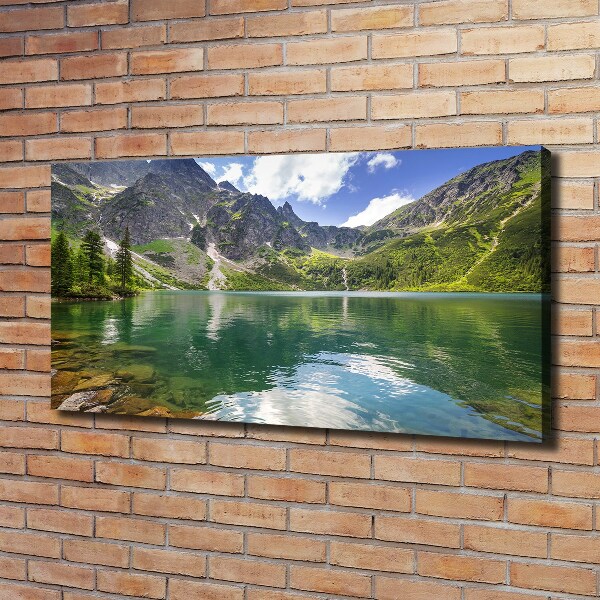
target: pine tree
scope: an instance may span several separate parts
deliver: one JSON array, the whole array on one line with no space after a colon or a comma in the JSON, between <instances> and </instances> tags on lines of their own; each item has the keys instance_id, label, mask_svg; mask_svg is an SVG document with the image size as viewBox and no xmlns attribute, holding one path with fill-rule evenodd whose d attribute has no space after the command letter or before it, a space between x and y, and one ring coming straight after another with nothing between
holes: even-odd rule
<instances>
[{"instance_id":1,"label":"pine tree","mask_svg":"<svg viewBox=\"0 0 600 600\"><path fill-rule=\"evenodd\" d=\"M101 283L103 278L104 270L103 242L101 237L96 231L88 230L83 238L82 247L86 258L88 270L88 284L97 283Z\"/></svg>"},{"instance_id":2,"label":"pine tree","mask_svg":"<svg viewBox=\"0 0 600 600\"><path fill-rule=\"evenodd\" d=\"M121 241L116 257L117 268L117 272L120 282L120 286L122 290L126 290L130 286L133 273L133 264L131 250L131 244L129 227L126 227L124 237Z\"/></svg>"},{"instance_id":3,"label":"pine tree","mask_svg":"<svg viewBox=\"0 0 600 600\"><path fill-rule=\"evenodd\" d=\"M61 230L58 234L51 246L51 290L53 295L60 296L66 295L71 289L73 282L73 265L71 252L68 240L65 234Z\"/></svg>"}]
</instances>

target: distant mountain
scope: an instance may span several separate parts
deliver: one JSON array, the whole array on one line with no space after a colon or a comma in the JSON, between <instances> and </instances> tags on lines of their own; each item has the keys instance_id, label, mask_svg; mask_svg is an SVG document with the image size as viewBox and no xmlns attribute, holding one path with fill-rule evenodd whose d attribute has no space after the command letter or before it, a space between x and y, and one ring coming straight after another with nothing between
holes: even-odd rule
<instances>
[{"instance_id":1,"label":"distant mountain","mask_svg":"<svg viewBox=\"0 0 600 600\"><path fill-rule=\"evenodd\" d=\"M110 163L60 164L53 167L53 229L62 228L73 237L81 237L86 228L97 227L107 239L118 242L127 226L139 255L163 268L154 270L152 275L167 278L170 286L180 280L187 285L206 285L209 270L217 268L219 276L209 281L226 281L225 286L236 289L437 289L508 291L541 289L545 281L541 211L541 152L525 152L511 158L478 165L368 227L357 228L325 226L299 218L288 201L276 209L267 197L240 191L228 181L217 182L194 160L119 161Z\"/></svg>"},{"instance_id":2,"label":"distant mountain","mask_svg":"<svg viewBox=\"0 0 600 600\"><path fill-rule=\"evenodd\" d=\"M240 193L240 190L239 190L228 181L219 181L218 185L220 189L229 191L235 193Z\"/></svg>"},{"instance_id":3,"label":"distant mountain","mask_svg":"<svg viewBox=\"0 0 600 600\"><path fill-rule=\"evenodd\" d=\"M369 231L379 231L385 229L391 229L405 231L415 231L423 227L443 224L463 223L467 220L475 220L488 214L496 208L499 195L506 193L517 183L523 173L539 165L539 152L527 151L508 159L489 162L479 165L452 179L416 201L405 205L388 215L369 227Z\"/></svg>"}]
</instances>

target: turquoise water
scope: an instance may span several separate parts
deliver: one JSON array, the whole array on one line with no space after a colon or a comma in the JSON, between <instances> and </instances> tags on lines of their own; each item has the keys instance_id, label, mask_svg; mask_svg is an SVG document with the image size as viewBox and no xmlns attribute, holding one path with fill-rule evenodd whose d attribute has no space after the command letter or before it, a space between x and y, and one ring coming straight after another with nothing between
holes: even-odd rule
<instances>
[{"instance_id":1,"label":"turquoise water","mask_svg":"<svg viewBox=\"0 0 600 600\"><path fill-rule=\"evenodd\" d=\"M53 368L89 378L104 372L110 381L103 382L113 395L106 411L127 414L152 414L151 407L164 407L171 415L256 423L532 441L541 440L542 298L534 294L493 294L317 292L212 292L162 291L114 302L52 303L53 346ZM68 392L53 388L53 406L58 406Z\"/></svg>"}]
</instances>

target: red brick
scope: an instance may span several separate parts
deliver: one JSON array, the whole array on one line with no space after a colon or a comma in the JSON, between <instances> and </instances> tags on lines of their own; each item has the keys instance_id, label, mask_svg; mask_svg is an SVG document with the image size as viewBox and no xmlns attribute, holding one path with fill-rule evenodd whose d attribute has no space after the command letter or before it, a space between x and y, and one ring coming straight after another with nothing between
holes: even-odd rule
<instances>
[{"instance_id":1,"label":"red brick","mask_svg":"<svg viewBox=\"0 0 600 600\"><path fill-rule=\"evenodd\" d=\"M97 158L109 158L128 157L149 156L166 155L166 135L158 133L149 133L147 134L134 134L102 137L97 139L95 145Z\"/></svg>"},{"instance_id":2,"label":"red brick","mask_svg":"<svg viewBox=\"0 0 600 600\"><path fill-rule=\"evenodd\" d=\"M289 450L290 463L289 470L297 472L343 477L370 478L371 460L370 455L356 452L352 453L297 448L293 448Z\"/></svg>"},{"instance_id":3,"label":"red brick","mask_svg":"<svg viewBox=\"0 0 600 600\"><path fill-rule=\"evenodd\" d=\"M51 197L50 190L32 190L27 192L27 212L50 212L51 208Z\"/></svg>"},{"instance_id":4,"label":"red brick","mask_svg":"<svg viewBox=\"0 0 600 600\"><path fill-rule=\"evenodd\" d=\"M365 598L370 597L371 587L371 577L349 571L310 567L298 566L292 566L290 569L290 586L295 589L341 595Z\"/></svg>"},{"instance_id":5,"label":"red brick","mask_svg":"<svg viewBox=\"0 0 600 600\"><path fill-rule=\"evenodd\" d=\"M0 39L0 57L19 56L23 54L24 42L23 37L12 37Z\"/></svg>"},{"instance_id":6,"label":"red brick","mask_svg":"<svg viewBox=\"0 0 600 600\"><path fill-rule=\"evenodd\" d=\"M47 535L29 533L25 532L7 531L0 531L0 551L35 556L53 558L60 558L60 539L56 537L51 537Z\"/></svg>"},{"instance_id":7,"label":"red brick","mask_svg":"<svg viewBox=\"0 0 600 600\"><path fill-rule=\"evenodd\" d=\"M129 517L118 517L98 516L96 519L96 537L136 542L155 545L163 545L165 540L165 525L160 523L148 520L137 519Z\"/></svg>"},{"instance_id":8,"label":"red brick","mask_svg":"<svg viewBox=\"0 0 600 600\"><path fill-rule=\"evenodd\" d=\"M70 487L63 485L61 488L61 499L60 504L65 507L96 511L128 513L130 508L130 493L124 491L108 489L102 489L91 487Z\"/></svg>"},{"instance_id":9,"label":"red brick","mask_svg":"<svg viewBox=\"0 0 600 600\"><path fill-rule=\"evenodd\" d=\"M508 529L504 526L498 527L487 527L476 525L464 525L464 545L465 549L489 553L542 558L547 556L548 537L546 533L526 530Z\"/></svg>"},{"instance_id":10,"label":"red brick","mask_svg":"<svg viewBox=\"0 0 600 600\"><path fill-rule=\"evenodd\" d=\"M460 548L460 525L437 520L432 520L420 518L380 516L378 514L375 518L375 538L383 540L443 547L450 548Z\"/></svg>"},{"instance_id":11,"label":"red brick","mask_svg":"<svg viewBox=\"0 0 600 600\"><path fill-rule=\"evenodd\" d=\"M29 83L58 80L58 64L57 60L48 58L41 59L35 59L4 61L2 71L0 71L0 84L25 83Z\"/></svg>"},{"instance_id":12,"label":"red brick","mask_svg":"<svg viewBox=\"0 0 600 600\"><path fill-rule=\"evenodd\" d=\"M21 89L11 88L2 88L0 91L0 110L8 110L18 108L22 108L23 104L23 93Z\"/></svg>"},{"instance_id":13,"label":"red brick","mask_svg":"<svg viewBox=\"0 0 600 600\"><path fill-rule=\"evenodd\" d=\"M64 12L63 7L40 7L10 10L0 13L0 32L9 32L30 31L48 29L61 29L64 25Z\"/></svg>"},{"instance_id":14,"label":"red brick","mask_svg":"<svg viewBox=\"0 0 600 600\"><path fill-rule=\"evenodd\" d=\"M23 355L23 350L0 350L0 369L22 369L24 364Z\"/></svg>"},{"instance_id":15,"label":"red brick","mask_svg":"<svg viewBox=\"0 0 600 600\"><path fill-rule=\"evenodd\" d=\"M208 50L208 67L211 69L235 69L254 68L281 65L283 60L282 44L241 44L217 46L211 46Z\"/></svg>"},{"instance_id":16,"label":"red brick","mask_svg":"<svg viewBox=\"0 0 600 600\"><path fill-rule=\"evenodd\" d=\"M70 84L66 85L40 86L26 88L25 102L26 108L36 108L65 107L83 105L91 105L92 101L92 88L90 84Z\"/></svg>"},{"instance_id":17,"label":"red brick","mask_svg":"<svg viewBox=\"0 0 600 600\"><path fill-rule=\"evenodd\" d=\"M512 458L527 460L544 461L559 463L590 465L594 465L593 452L593 442L584 439L568 438L562 435L558 440L554 441L550 444L536 445L510 444L508 446L508 456Z\"/></svg>"},{"instance_id":18,"label":"red brick","mask_svg":"<svg viewBox=\"0 0 600 600\"><path fill-rule=\"evenodd\" d=\"M170 88L171 99L207 98L233 96L241 96L244 92L244 79L243 75L233 74L220 74L218 75L199 75L183 76L175 78L171 81Z\"/></svg>"},{"instance_id":19,"label":"red brick","mask_svg":"<svg viewBox=\"0 0 600 600\"><path fill-rule=\"evenodd\" d=\"M98 571L97 576L97 588L101 591L129 596L157 599L164 599L166 596L166 579L162 577L138 574L116 571Z\"/></svg>"},{"instance_id":20,"label":"red brick","mask_svg":"<svg viewBox=\"0 0 600 600\"><path fill-rule=\"evenodd\" d=\"M176 519L197 520L201 521L206 518L206 501L193 498L167 495L148 494L134 493L133 500L133 513L141 515L148 516Z\"/></svg>"},{"instance_id":21,"label":"red brick","mask_svg":"<svg viewBox=\"0 0 600 600\"><path fill-rule=\"evenodd\" d=\"M204 577L206 572L206 558L192 553L177 552L144 548L134 548L133 553L133 560L132 564L133 568L140 570L179 575L186 575L192 577Z\"/></svg>"},{"instance_id":22,"label":"red brick","mask_svg":"<svg viewBox=\"0 0 600 600\"><path fill-rule=\"evenodd\" d=\"M50 319L50 296L27 296L27 316L36 319ZM32 351L36 353L26 358L31 358L32 363L41 359L40 354L43 351ZM46 352L43 356L44 361L50 357L50 353ZM34 371L47 371L50 369L31 369Z\"/></svg>"},{"instance_id":23,"label":"red brick","mask_svg":"<svg viewBox=\"0 0 600 600\"><path fill-rule=\"evenodd\" d=\"M424 552L418 552L418 564L417 571L419 575L452 580L467 581L501 584L505 582L506 576L506 563L503 561L448 554Z\"/></svg>"},{"instance_id":24,"label":"red brick","mask_svg":"<svg viewBox=\"0 0 600 600\"><path fill-rule=\"evenodd\" d=\"M0 290L5 291L17 291L46 292L50 292L50 279L48 270L25 270L17 271L7 269L0 273ZM42 341L32 341L28 343L43 344L49 343L49 338L37 336L43 329L43 324L24 324L20 325L16 324L5 324L6 329L11 330L11 335L12 339L22 338L27 336L33 331L33 335L31 339L37 339ZM34 235L43 235L43 238L48 237L39 230L29 236L30 239L35 239ZM23 229L17 226L18 230L27 232L27 229Z\"/></svg>"},{"instance_id":25,"label":"red brick","mask_svg":"<svg viewBox=\"0 0 600 600\"><path fill-rule=\"evenodd\" d=\"M96 31L89 31L75 32L71 31L65 34L37 35L28 35L26 41L26 54L30 55L41 54L59 54L92 51L98 49L98 35Z\"/></svg>"},{"instance_id":26,"label":"red brick","mask_svg":"<svg viewBox=\"0 0 600 600\"><path fill-rule=\"evenodd\" d=\"M27 566L25 560L1 556L0 557L0 577L4 579L23 581L27 580Z\"/></svg>"},{"instance_id":27,"label":"red brick","mask_svg":"<svg viewBox=\"0 0 600 600\"><path fill-rule=\"evenodd\" d=\"M77 56L61 59L61 80L93 79L107 77L114 77L126 75L127 71L127 57L126 53L110 53L106 54L99 54L87 56Z\"/></svg>"},{"instance_id":28,"label":"red brick","mask_svg":"<svg viewBox=\"0 0 600 600\"><path fill-rule=\"evenodd\" d=\"M48 509L33 509L29 508L27 512L27 525L28 529L39 530L63 533L81 536L93 536L93 517L89 515L79 514L68 511Z\"/></svg>"},{"instance_id":29,"label":"red brick","mask_svg":"<svg viewBox=\"0 0 600 600\"><path fill-rule=\"evenodd\" d=\"M166 469L146 466L114 462L98 462L96 465L96 481L102 483L120 486L148 488L151 489L165 489L166 485Z\"/></svg>"},{"instance_id":30,"label":"red brick","mask_svg":"<svg viewBox=\"0 0 600 600\"><path fill-rule=\"evenodd\" d=\"M187 105L155 106L144 106L132 108L132 118L131 120L132 128L164 128L168 127L172 128L202 125L204 122L204 107L200 104L193 105L189 104Z\"/></svg>"},{"instance_id":31,"label":"red brick","mask_svg":"<svg viewBox=\"0 0 600 600\"><path fill-rule=\"evenodd\" d=\"M536 492L544 493L548 491L548 468L511 465L500 465L496 463L465 463L464 482L465 486Z\"/></svg>"},{"instance_id":32,"label":"red brick","mask_svg":"<svg viewBox=\"0 0 600 600\"><path fill-rule=\"evenodd\" d=\"M247 37L274 37L287 36L310 35L327 32L327 12L323 10L265 15L249 17L246 20Z\"/></svg>"},{"instance_id":33,"label":"red brick","mask_svg":"<svg viewBox=\"0 0 600 600\"><path fill-rule=\"evenodd\" d=\"M538 500L510 498L508 502L508 521L520 524L571 529L592 530L592 506L584 504L546 500Z\"/></svg>"},{"instance_id":34,"label":"red brick","mask_svg":"<svg viewBox=\"0 0 600 600\"><path fill-rule=\"evenodd\" d=\"M458 494L439 491L418 489L416 493L416 501L415 512L428 515L444 517L470 519L499 521L503 519L504 505L503 496L496 496L462 493Z\"/></svg>"},{"instance_id":35,"label":"red brick","mask_svg":"<svg viewBox=\"0 0 600 600\"><path fill-rule=\"evenodd\" d=\"M248 151L257 154L273 152L293 152L324 151L326 148L326 129L321 129L309 128L311 129L291 130L248 131ZM270 439L274 436L264 436Z\"/></svg>"},{"instance_id":36,"label":"red brick","mask_svg":"<svg viewBox=\"0 0 600 600\"><path fill-rule=\"evenodd\" d=\"M91 152L92 142L91 138L80 138L71 137L59 139L42 139L26 140L25 151L26 160L33 161L44 160L42 161L68 159L66 160L79 159L91 159Z\"/></svg>"},{"instance_id":37,"label":"red brick","mask_svg":"<svg viewBox=\"0 0 600 600\"><path fill-rule=\"evenodd\" d=\"M51 369L51 359L50 352L45 350L26 350L26 366L27 370L49 373ZM49 318L50 314L48 314L38 318Z\"/></svg>"},{"instance_id":38,"label":"red brick","mask_svg":"<svg viewBox=\"0 0 600 600\"><path fill-rule=\"evenodd\" d=\"M0 427L0 445L6 448L23 448L53 450L58 448L58 430L41 427L23 427L7 426L5 427ZM4 393L10 393L4 386L2 388ZM48 376L39 376L47 380ZM18 376L14 375L15 379Z\"/></svg>"},{"instance_id":39,"label":"red brick","mask_svg":"<svg viewBox=\"0 0 600 600\"><path fill-rule=\"evenodd\" d=\"M379 30L394 28L411 27L414 23L414 7L410 6L394 5L369 8L367 7L344 9L331 11L331 23L332 31L339 31L337 32L368 30L370 29Z\"/></svg>"},{"instance_id":40,"label":"red brick","mask_svg":"<svg viewBox=\"0 0 600 600\"><path fill-rule=\"evenodd\" d=\"M430 56L456 53L458 45L456 30L448 28L442 28L431 30L420 30L390 35L373 35L373 43L372 54L373 58L408 58L420 56Z\"/></svg>"},{"instance_id":41,"label":"red brick","mask_svg":"<svg viewBox=\"0 0 600 600\"><path fill-rule=\"evenodd\" d=\"M58 502L58 486L54 484L44 483L40 482L26 481L0 480L0 500L12 502L47 505L56 505Z\"/></svg>"},{"instance_id":42,"label":"red brick","mask_svg":"<svg viewBox=\"0 0 600 600\"><path fill-rule=\"evenodd\" d=\"M587 247L571 247L562 245L553 249L552 256L552 270L555 272L572 272L570 273L593 272L595 269L595 248L591 246ZM559 330L553 328L553 333L560 333ZM561 318L561 313L558 313L558 318Z\"/></svg>"},{"instance_id":43,"label":"red brick","mask_svg":"<svg viewBox=\"0 0 600 600\"><path fill-rule=\"evenodd\" d=\"M270 529L280 529L282 530L286 528L286 509L278 506L274 506L270 504L251 502L237 502L229 501L211 500L211 521L218 523L262 527Z\"/></svg>"},{"instance_id":44,"label":"red brick","mask_svg":"<svg viewBox=\"0 0 600 600\"><path fill-rule=\"evenodd\" d=\"M20 507L10 506L0 506L0 526L2 527L19 528L20 529L25 527L25 509ZM13 466L17 463L12 458L21 456L23 467L18 469L12 469L13 473L11 474L24 474L25 470L24 463L24 455L15 455L11 453L5 453L1 453L1 458L7 462L2 463L2 468L6 470L5 467L12 464Z\"/></svg>"},{"instance_id":45,"label":"red brick","mask_svg":"<svg viewBox=\"0 0 600 600\"><path fill-rule=\"evenodd\" d=\"M24 297L12 295L0 296L0 315L3 317L22 317L25 313L25 306Z\"/></svg>"},{"instance_id":46,"label":"red brick","mask_svg":"<svg viewBox=\"0 0 600 600\"><path fill-rule=\"evenodd\" d=\"M284 448L280 448L264 446L238 445L233 445L229 443L219 443L211 442L209 447L210 459L211 464L219 466L249 469L268 470L285 470L286 452Z\"/></svg>"},{"instance_id":47,"label":"red brick","mask_svg":"<svg viewBox=\"0 0 600 600\"><path fill-rule=\"evenodd\" d=\"M130 65L131 73L135 75L145 75L161 73L170 73L192 71L198 71L203 69L203 64L204 52L202 48L179 48L172 50L137 52L131 54Z\"/></svg>"},{"instance_id":48,"label":"red brick","mask_svg":"<svg viewBox=\"0 0 600 600\"><path fill-rule=\"evenodd\" d=\"M298 479L286 477L262 477L252 476L247 478L247 495L254 498L272 500L279 500L293 502L318 503L324 503L326 494L325 483L307 479Z\"/></svg>"},{"instance_id":49,"label":"red brick","mask_svg":"<svg viewBox=\"0 0 600 600\"><path fill-rule=\"evenodd\" d=\"M31 455L28 457L27 470L28 474L34 476L50 478L73 480L89 482L93 481L93 463L91 460L70 458L61 456Z\"/></svg>"},{"instance_id":50,"label":"red brick","mask_svg":"<svg viewBox=\"0 0 600 600\"><path fill-rule=\"evenodd\" d=\"M286 586L286 565L254 560L246 558L236 558L217 556L209 556L209 562L210 576L213 579L257 585L265 585L282 588Z\"/></svg>"},{"instance_id":51,"label":"red brick","mask_svg":"<svg viewBox=\"0 0 600 600\"><path fill-rule=\"evenodd\" d=\"M169 525L169 546L215 552L241 553L243 549L243 532L204 526L200 527L181 525Z\"/></svg>"},{"instance_id":52,"label":"red brick","mask_svg":"<svg viewBox=\"0 0 600 600\"><path fill-rule=\"evenodd\" d=\"M334 565L363 569L381 571L388 571L396 573L412 573L414 568L414 560L415 554L413 550L380 545L356 543L349 543L332 541L330 545L330 563Z\"/></svg>"},{"instance_id":53,"label":"red brick","mask_svg":"<svg viewBox=\"0 0 600 600\"><path fill-rule=\"evenodd\" d=\"M244 152L244 133L241 131L214 131L202 131L190 133L172 133L170 137L170 150L172 155L192 155L199 156L213 154L238 154Z\"/></svg>"},{"instance_id":54,"label":"red brick","mask_svg":"<svg viewBox=\"0 0 600 600\"><path fill-rule=\"evenodd\" d=\"M170 484L173 490L205 494L232 496L244 496L244 479L243 475L220 471L172 469Z\"/></svg>"},{"instance_id":55,"label":"red brick","mask_svg":"<svg viewBox=\"0 0 600 600\"><path fill-rule=\"evenodd\" d=\"M380 509L388 511L405 512L410 512L412 492L409 488L369 483L356 483L331 481L329 485L329 503L336 505Z\"/></svg>"},{"instance_id":56,"label":"red brick","mask_svg":"<svg viewBox=\"0 0 600 600\"><path fill-rule=\"evenodd\" d=\"M129 17L128 0L116 0L111 2L105 2L101 4L83 4L67 6L67 23L69 27L84 27L101 25L124 24L129 22Z\"/></svg>"},{"instance_id":57,"label":"red brick","mask_svg":"<svg viewBox=\"0 0 600 600\"><path fill-rule=\"evenodd\" d=\"M61 592L44 588L37 588L30 585L23 585L7 583L0 583L0 594L12 600L61 600Z\"/></svg>"},{"instance_id":58,"label":"red brick","mask_svg":"<svg viewBox=\"0 0 600 600\"><path fill-rule=\"evenodd\" d=\"M23 213L25 208L24 197L24 192L0 192L0 205L2 213ZM18 250L22 250L22 246L10 245L5 245L3 244L1 248L4 254L5 252L7 257L12 256L11 249ZM5 264L23 262L21 261L8 260Z\"/></svg>"},{"instance_id":59,"label":"red brick","mask_svg":"<svg viewBox=\"0 0 600 600\"><path fill-rule=\"evenodd\" d=\"M56 113L50 112L45 112L41 113L7 113L0 116L0 136L26 136L53 133L57 131L57 117Z\"/></svg>"},{"instance_id":60,"label":"red brick","mask_svg":"<svg viewBox=\"0 0 600 600\"><path fill-rule=\"evenodd\" d=\"M328 510L314 510L295 508L290 509L290 523L289 527L291 531L351 537L365 538L371 536L371 516L364 514L360 514L352 512Z\"/></svg>"},{"instance_id":61,"label":"red brick","mask_svg":"<svg viewBox=\"0 0 600 600\"><path fill-rule=\"evenodd\" d=\"M169 592L170 600L242 600L244 596L244 590L240 587L175 579L171 579L169 583Z\"/></svg>"},{"instance_id":62,"label":"red brick","mask_svg":"<svg viewBox=\"0 0 600 600\"><path fill-rule=\"evenodd\" d=\"M428 460L382 455L377 455L374 460L375 478L391 481L400 481L455 486L460 485L460 463L456 462L437 460Z\"/></svg>"},{"instance_id":63,"label":"red brick","mask_svg":"<svg viewBox=\"0 0 600 600\"><path fill-rule=\"evenodd\" d=\"M332 91L382 90L388 90L412 88L413 84L413 65L376 65L341 67L334 67L331 71L331 85Z\"/></svg>"},{"instance_id":64,"label":"red brick","mask_svg":"<svg viewBox=\"0 0 600 600\"><path fill-rule=\"evenodd\" d=\"M65 430L62 432L61 449L65 452L81 454L94 454L106 456L129 457L129 437L117 434L100 433L96 432L92 433Z\"/></svg>"},{"instance_id":65,"label":"red brick","mask_svg":"<svg viewBox=\"0 0 600 600\"><path fill-rule=\"evenodd\" d=\"M548 3L543 0L514 0L512 8L512 16L516 19L538 19L585 16L594 16L598 14L598 8L594 0L555 0L551 3Z\"/></svg>"},{"instance_id":66,"label":"red brick","mask_svg":"<svg viewBox=\"0 0 600 600\"><path fill-rule=\"evenodd\" d=\"M286 63L289 65L305 65L314 64L351 62L366 59L367 57L367 36L344 36L344 37L325 39L318 39L306 41L288 43L286 50Z\"/></svg>"},{"instance_id":67,"label":"red brick","mask_svg":"<svg viewBox=\"0 0 600 600\"><path fill-rule=\"evenodd\" d=\"M51 180L50 167L46 165L42 166L32 166L5 168L0 169L0 189L5 188L16 188L41 187L49 185ZM49 232L48 223L42 219L37 220L17 221L16 222L10 221L4 228L0 223L0 239L4 240L15 239L49 239ZM37 235L33 234L37 229ZM39 235L43 232L43 238ZM36 237L25 237L34 235Z\"/></svg>"},{"instance_id":68,"label":"red brick","mask_svg":"<svg viewBox=\"0 0 600 600\"><path fill-rule=\"evenodd\" d=\"M282 10L288 7L286 0L212 0L211 5L210 14L224 14L250 12L277 10Z\"/></svg>"},{"instance_id":69,"label":"red brick","mask_svg":"<svg viewBox=\"0 0 600 600\"><path fill-rule=\"evenodd\" d=\"M76 562L115 567L127 568L129 565L129 547L124 545L89 540L73 539L65 539L63 542L63 548L64 558L71 562Z\"/></svg>"},{"instance_id":70,"label":"red brick","mask_svg":"<svg viewBox=\"0 0 600 600\"><path fill-rule=\"evenodd\" d=\"M127 108L116 108L114 109L62 112L60 116L60 126L61 132L68 133L74 133L92 131L110 131L118 129L125 129L127 126Z\"/></svg>"},{"instance_id":71,"label":"red brick","mask_svg":"<svg viewBox=\"0 0 600 600\"><path fill-rule=\"evenodd\" d=\"M204 20L199 20L183 22L175 22L170 24L170 40L175 43L201 41L216 40L232 38L241 38L244 34L244 20L240 17Z\"/></svg>"},{"instance_id":72,"label":"red brick","mask_svg":"<svg viewBox=\"0 0 600 600\"><path fill-rule=\"evenodd\" d=\"M512 562L510 566L510 576L511 584L517 587L538 590L544 590L596 596L596 574L592 569L572 568L539 564L531 564Z\"/></svg>"},{"instance_id":73,"label":"red brick","mask_svg":"<svg viewBox=\"0 0 600 600\"><path fill-rule=\"evenodd\" d=\"M25 246L26 264L38 267L50 267L51 252L50 243L43 243L39 244L29 244ZM36 298L31 296L33 302ZM50 301L48 297L46 301Z\"/></svg>"},{"instance_id":74,"label":"red brick","mask_svg":"<svg viewBox=\"0 0 600 600\"><path fill-rule=\"evenodd\" d=\"M166 25L148 25L144 26L125 28L119 28L103 30L101 34L102 43L102 49L113 49L136 48L147 46L155 46L164 44L166 40ZM177 41L172 36L170 41Z\"/></svg>"},{"instance_id":75,"label":"red brick","mask_svg":"<svg viewBox=\"0 0 600 600\"><path fill-rule=\"evenodd\" d=\"M566 535L556 533L552 535L551 558L573 562L591 563L598 564L600 561L600 538L580 535Z\"/></svg>"},{"instance_id":76,"label":"red brick","mask_svg":"<svg viewBox=\"0 0 600 600\"><path fill-rule=\"evenodd\" d=\"M419 10L419 21L421 25L451 24L462 23L494 22L506 20L508 16L508 2L504 0L444 0L420 4Z\"/></svg>"},{"instance_id":77,"label":"red brick","mask_svg":"<svg viewBox=\"0 0 600 600\"><path fill-rule=\"evenodd\" d=\"M398 594L402 594L400 597L404 600L429 600L433 598L442 598L445 600L461 600L461 588L451 585L446 585L424 581L414 581L403 579L384 577L375 577L376 598L379 600L396 600L399 598Z\"/></svg>"},{"instance_id":78,"label":"red brick","mask_svg":"<svg viewBox=\"0 0 600 600\"><path fill-rule=\"evenodd\" d=\"M326 542L322 540L317 540L302 536L285 534L281 535L254 533L247 534L248 546L248 553L252 555L278 559L307 561L312 562L324 562L326 559Z\"/></svg>"},{"instance_id":79,"label":"red brick","mask_svg":"<svg viewBox=\"0 0 600 600\"><path fill-rule=\"evenodd\" d=\"M5 421L23 421L23 415L24 403L20 400L10 400L4 399L0 405L0 420ZM5 436L8 441L12 439L9 432L9 436Z\"/></svg>"},{"instance_id":80,"label":"red brick","mask_svg":"<svg viewBox=\"0 0 600 600\"><path fill-rule=\"evenodd\" d=\"M284 116L283 103L271 101L269 102L255 102L213 104L209 104L207 108L207 125L223 125L282 124Z\"/></svg>"},{"instance_id":81,"label":"red brick","mask_svg":"<svg viewBox=\"0 0 600 600\"><path fill-rule=\"evenodd\" d=\"M132 19L136 21L161 20L168 19L183 19L193 17L201 17L205 16L205 7L204 3L193 0L172 0L166 3L161 0L131 0Z\"/></svg>"},{"instance_id":82,"label":"red brick","mask_svg":"<svg viewBox=\"0 0 600 600\"><path fill-rule=\"evenodd\" d=\"M23 143L18 140L9 140L5 141L0 141L0 162L6 162L23 161Z\"/></svg>"}]
</instances>

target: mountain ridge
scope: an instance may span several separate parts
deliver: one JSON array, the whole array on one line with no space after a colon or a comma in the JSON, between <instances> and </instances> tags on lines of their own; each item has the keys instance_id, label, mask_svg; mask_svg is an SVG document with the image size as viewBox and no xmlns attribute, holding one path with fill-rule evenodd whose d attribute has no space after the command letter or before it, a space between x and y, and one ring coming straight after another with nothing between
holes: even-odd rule
<instances>
[{"instance_id":1,"label":"mountain ridge","mask_svg":"<svg viewBox=\"0 0 600 600\"><path fill-rule=\"evenodd\" d=\"M299 218L288 201L276 208L266 196L240 191L228 181L216 182L194 159L78 164L64 163L53 167L53 226L67 229L75 238L86 228L97 226L107 239L118 240L127 226L143 258L156 263L182 284L202 287L217 258L222 257L231 272L225 279L227 289L268 289L269 284L281 289L477 289L495 291L504 285L517 292L541 288L545 283L533 271L541 264L513 228L499 225L512 214L526 214L525 227L534 240L541 237L541 226L529 215L528 206L539 213L541 205L541 152L527 151L509 158L482 163L456 176L420 198L396 210L370 226L358 228L325 226ZM494 253L492 280L483 276L476 265L485 265L486 255ZM183 269L182 253L196 256L197 269ZM508 276L498 260L516 269L513 277ZM526 272L522 286L516 278ZM542 250L541 242L536 246L538 255ZM505 247L512 247L512 254L505 252Z\"/></svg>"}]
</instances>

